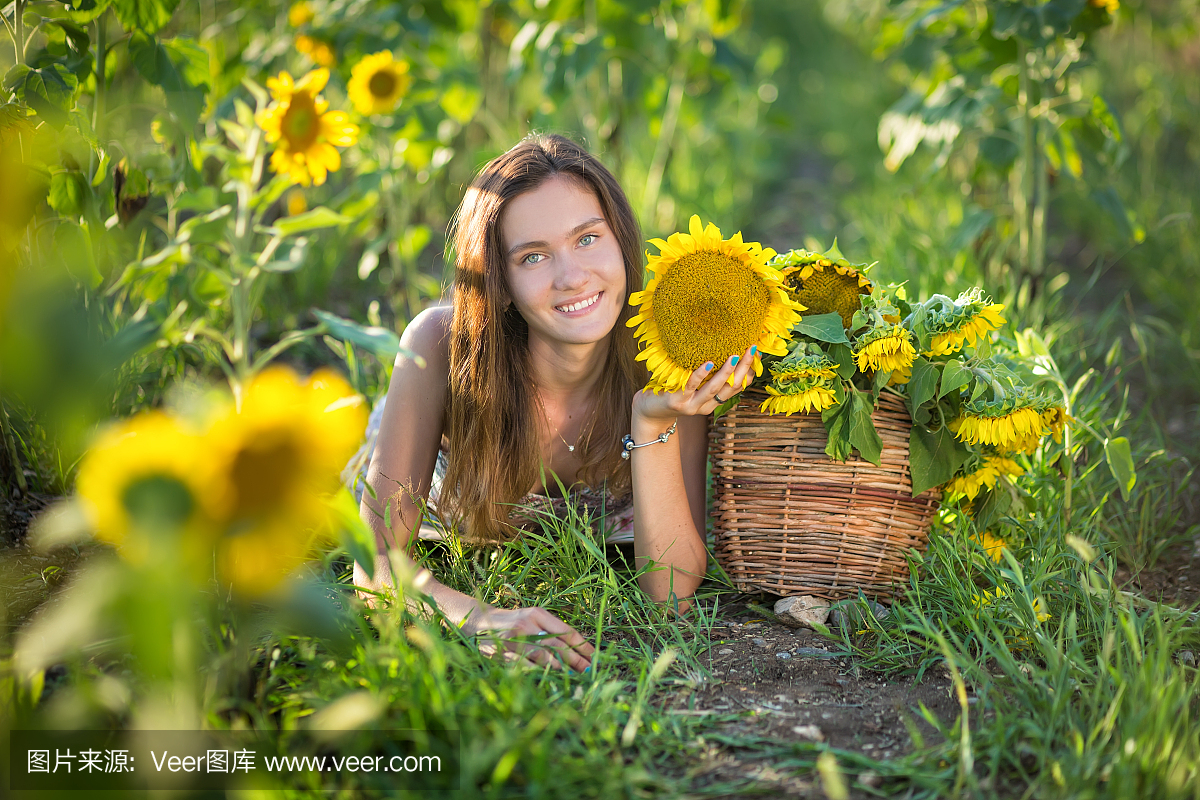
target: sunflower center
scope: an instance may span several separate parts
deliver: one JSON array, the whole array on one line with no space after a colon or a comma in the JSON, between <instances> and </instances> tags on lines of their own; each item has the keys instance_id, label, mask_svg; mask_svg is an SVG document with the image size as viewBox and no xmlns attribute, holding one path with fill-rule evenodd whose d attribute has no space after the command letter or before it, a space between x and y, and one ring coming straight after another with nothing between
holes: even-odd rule
<instances>
[{"instance_id":1,"label":"sunflower center","mask_svg":"<svg viewBox=\"0 0 1200 800\"><path fill-rule=\"evenodd\" d=\"M135 522L149 530L169 530L181 527L191 515L195 505L194 500L187 487L174 476L158 474L153 474L139 478L126 487L121 497L123 506Z\"/></svg>"},{"instance_id":2,"label":"sunflower center","mask_svg":"<svg viewBox=\"0 0 1200 800\"><path fill-rule=\"evenodd\" d=\"M738 259L719 252L709 250L687 254L677 259L656 287L653 301L654 313L663 347L674 363L692 371L711 359L718 367L732 354L741 354L759 339L770 304L770 291L751 266Z\"/></svg>"},{"instance_id":3,"label":"sunflower center","mask_svg":"<svg viewBox=\"0 0 1200 800\"><path fill-rule=\"evenodd\" d=\"M856 275L842 275L831 269L815 270L808 279L801 281L798 270L787 282L795 300L808 308L807 315L815 315L836 312L842 317L844 327L850 328L853 313L861 308L860 294L865 293L860 289Z\"/></svg>"},{"instance_id":4,"label":"sunflower center","mask_svg":"<svg viewBox=\"0 0 1200 800\"><path fill-rule=\"evenodd\" d=\"M320 129L320 122L314 98L308 91L298 91L293 94L281 121L281 134L287 141L289 150L303 151L316 142Z\"/></svg>"},{"instance_id":5,"label":"sunflower center","mask_svg":"<svg viewBox=\"0 0 1200 800\"><path fill-rule=\"evenodd\" d=\"M397 81L395 75L389 70L380 70L372 74L368 82L368 88L371 94L377 98L387 98L391 96L396 88Z\"/></svg>"},{"instance_id":6,"label":"sunflower center","mask_svg":"<svg viewBox=\"0 0 1200 800\"><path fill-rule=\"evenodd\" d=\"M294 440L283 432L273 432L250 442L236 454L230 475L236 487L236 516L253 516L278 505L287 495L297 476L299 462L302 455Z\"/></svg>"}]
</instances>

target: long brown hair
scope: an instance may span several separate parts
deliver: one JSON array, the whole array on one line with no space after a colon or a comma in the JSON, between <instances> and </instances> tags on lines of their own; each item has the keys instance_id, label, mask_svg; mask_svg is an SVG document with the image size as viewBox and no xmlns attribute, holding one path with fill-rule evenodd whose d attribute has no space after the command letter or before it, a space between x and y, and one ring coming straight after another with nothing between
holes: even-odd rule
<instances>
[{"instance_id":1,"label":"long brown hair","mask_svg":"<svg viewBox=\"0 0 1200 800\"><path fill-rule=\"evenodd\" d=\"M511 506L529 491L541 474L527 324L511 303L500 221L508 202L560 174L592 190L619 244L625 267L626 293L618 319L608 338L606 361L596 392L594 420L576 446L582 463L578 479L590 486L620 497L631 490L628 462L620 458L620 439L630 430L631 398L648 381L645 367L636 360L636 341L625 324L634 312L627 302L630 294L642 288L641 231L626 197L613 175L583 147L559 135L532 135L486 165L471 184L450 226L456 254L451 336L447 434L451 454L438 503L448 518L461 520L470 539L492 543L513 537L514 528L510 521Z\"/></svg>"}]
</instances>

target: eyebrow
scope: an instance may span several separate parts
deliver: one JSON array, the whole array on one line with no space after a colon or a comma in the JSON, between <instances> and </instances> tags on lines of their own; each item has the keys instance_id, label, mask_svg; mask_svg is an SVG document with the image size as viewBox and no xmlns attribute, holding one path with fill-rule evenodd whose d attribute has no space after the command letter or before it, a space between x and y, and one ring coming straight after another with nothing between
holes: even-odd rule
<instances>
[{"instance_id":1,"label":"eyebrow","mask_svg":"<svg viewBox=\"0 0 1200 800\"><path fill-rule=\"evenodd\" d=\"M604 219L600 217L596 217L587 220L571 229L568 233L568 237L573 237L585 229L593 226L599 223L605 223ZM509 249L506 255L510 256L524 249L539 247L547 247L548 243L544 241L538 240L518 244Z\"/></svg>"}]
</instances>

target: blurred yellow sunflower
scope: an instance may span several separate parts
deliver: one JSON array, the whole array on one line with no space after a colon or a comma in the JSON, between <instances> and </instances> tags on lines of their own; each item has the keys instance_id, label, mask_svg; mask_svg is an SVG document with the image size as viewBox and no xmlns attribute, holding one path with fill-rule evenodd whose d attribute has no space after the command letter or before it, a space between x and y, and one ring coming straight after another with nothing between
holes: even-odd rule
<instances>
[{"instance_id":1,"label":"blurred yellow sunflower","mask_svg":"<svg viewBox=\"0 0 1200 800\"><path fill-rule=\"evenodd\" d=\"M1007 546L1005 541L1001 538L992 534L990 531L984 531L982 535L971 535L970 540L980 546L993 561L998 562L1002 559L1002 552Z\"/></svg>"},{"instance_id":2,"label":"blurred yellow sunflower","mask_svg":"<svg viewBox=\"0 0 1200 800\"><path fill-rule=\"evenodd\" d=\"M300 0L290 7L288 13L288 22L291 27L301 27L314 19L315 15L309 3L304 0Z\"/></svg>"},{"instance_id":3,"label":"blurred yellow sunflower","mask_svg":"<svg viewBox=\"0 0 1200 800\"><path fill-rule=\"evenodd\" d=\"M872 285L868 278L844 259L834 259L801 251L784 257L799 262L783 267L784 285L790 297L805 307L809 314L816 315L837 312L841 317L845 328L851 327L853 314L862 307L861 296L872 293Z\"/></svg>"},{"instance_id":4,"label":"blurred yellow sunflower","mask_svg":"<svg viewBox=\"0 0 1200 800\"><path fill-rule=\"evenodd\" d=\"M256 115L256 122L263 129L267 143L279 143L271 156L270 167L277 173L286 173L296 182L304 185L324 183L328 172L340 169L341 157L335 146L350 146L357 140L358 127L348 121L348 115L342 111L328 111L328 103L318 95L328 81L329 73L325 68L311 71L296 83L287 71L266 81L275 101L270 106Z\"/></svg>"},{"instance_id":5,"label":"blurred yellow sunflower","mask_svg":"<svg viewBox=\"0 0 1200 800\"><path fill-rule=\"evenodd\" d=\"M926 305L929 312L927 325L934 334L929 349L924 354L928 356L948 355L957 352L965 346L973 346L983 335L1002 326L1008 321L999 313L1005 307L1001 304L994 304L984 301L978 289L962 294L957 300L937 306L939 301L949 301L943 295L935 295Z\"/></svg>"},{"instance_id":6,"label":"blurred yellow sunflower","mask_svg":"<svg viewBox=\"0 0 1200 800\"><path fill-rule=\"evenodd\" d=\"M797 412L804 413L818 413L836 404L836 396L834 392L822 385L815 385L807 389L800 390L794 393L784 393L769 385L765 389L770 397L760 405L760 411L769 414L781 414L790 415Z\"/></svg>"},{"instance_id":7,"label":"blurred yellow sunflower","mask_svg":"<svg viewBox=\"0 0 1200 800\"><path fill-rule=\"evenodd\" d=\"M1103 9L1110 14L1115 14L1118 10L1120 6L1119 0L1089 0L1089 5Z\"/></svg>"},{"instance_id":8,"label":"blurred yellow sunflower","mask_svg":"<svg viewBox=\"0 0 1200 800\"><path fill-rule=\"evenodd\" d=\"M336 62L336 56L330 45L326 42L306 34L296 35L295 42L296 49L303 54L307 55L312 61L322 67L332 67Z\"/></svg>"},{"instance_id":9,"label":"blurred yellow sunflower","mask_svg":"<svg viewBox=\"0 0 1200 800\"><path fill-rule=\"evenodd\" d=\"M407 93L412 82L407 61L396 61L389 50L364 57L353 69L348 86L349 96L359 113L365 115L390 113Z\"/></svg>"},{"instance_id":10,"label":"blurred yellow sunflower","mask_svg":"<svg viewBox=\"0 0 1200 800\"><path fill-rule=\"evenodd\" d=\"M752 345L759 347L753 363L754 375L762 375L762 354L784 355L792 326L799 320L802 307L791 300L782 288L780 274L765 263L775 252L756 243L744 243L740 232L726 240L713 223L704 228L698 216L691 216L688 233L673 233L667 240L651 239L661 253L649 256L648 266L654 276L643 291L632 294L629 303L640 308L627 324L635 327L642 348L637 358L646 362L652 377L648 388L673 392L682 388L693 371L711 360L718 369L730 356L739 356Z\"/></svg>"},{"instance_id":11,"label":"blurred yellow sunflower","mask_svg":"<svg viewBox=\"0 0 1200 800\"><path fill-rule=\"evenodd\" d=\"M892 372L910 369L916 354L909 331L900 325L885 325L869 331L857 340L854 347L854 353L859 371Z\"/></svg>"},{"instance_id":12,"label":"blurred yellow sunflower","mask_svg":"<svg viewBox=\"0 0 1200 800\"><path fill-rule=\"evenodd\" d=\"M957 475L944 485L943 490L948 498L963 496L970 500L974 500L982 489L992 489L1002 475L1017 476L1024 474L1024 470L1012 459L998 455L987 455L982 458L971 472L965 474Z\"/></svg>"},{"instance_id":13,"label":"blurred yellow sunflower","mask_svg":"<svg viewBox=\"0 0 1200 800\"><path fill-rule=\"evenodd\" d=\"M157 411L144 413L113 425L102 433L81 462L76 485L77 493L97 539L116 545L128 560L142 562L155 541L181 541L183 551L198 554L210 546L223 510L219 469L209 454L205 439L188 431L168 415Z\"/></svg>"},{"instance_id":14,"label":"blurred yellow sunflower","mask_svg":"<svg viewBox=\"0 0 1200 800\"><path fill-rule=\"evenodd\" d=\"M224 467L225 480L223 490L229 524L217 547L217 566L223 579L243 594L256 595L270 590L306 559L313 536L328 521L322 496L337 490L341 468L358 447L367 422L363 400L335 373L320 370L304 383L287 368L274 367L258 375L247 389L240 412L231 410L215 423L209 435Z\"/></svg>"}]
</instances>

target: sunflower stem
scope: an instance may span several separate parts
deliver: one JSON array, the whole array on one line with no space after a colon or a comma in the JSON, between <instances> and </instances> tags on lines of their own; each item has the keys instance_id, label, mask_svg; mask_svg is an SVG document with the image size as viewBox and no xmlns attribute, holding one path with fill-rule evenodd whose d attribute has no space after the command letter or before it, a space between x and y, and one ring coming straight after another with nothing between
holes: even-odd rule
<instances>
[{"instance_id":1,"label":"sunflower stem","mask_svg":"<svg viewBox=\"0 0 1200 800\"><path fill-rule=\"evenodd\" d=\"M670 153L684 93L686 74L686 66L681 55L672 68L670 84L660 130L652 158L643 200L644 213L648 218L657 222L657 207L667 161Z\"/></svg>"},{"instance_id":2,"label":"sunflower stem","mask_svg":"<svg viewBox=\"0 0 1200 800\"><path fill-rule=\"evenodd\" d=\"M14 35L14 45L16 65L25 65L25 50L24 46L25 40L23 16L26 0L15 0Z\"/></svg>"},{"instance_id":3,"label":"sunflower stem","mask_svg":"<svg viewBox=\"0 0 1200 800\"><path fill-rule=\"evenodd\" d=\"M92 125L98 139L104 142L104 134L102 129L106 108L107 18L107 11L100 14L95 21L96 35L95 74L95 88L93 106L93 118ZM99 161L94 151L91 158L98 168Z\"/></svg>"},{"instance_id":4,"label":"sunflower stem","mask_svg":"<svg viewBox=\"0 0 1200 800\"><path fill-rule=\"evenodd\" d=\"M1018 90L1017 105L1021 135L1020 158L1014 169L1013 203L1018 242L1018 262L1022 271L1030 269L1030 197L1033 187L1033 136L1030 101L1029 53L1025 44L1018 36Z\"/></svg>"}]
</instances>

